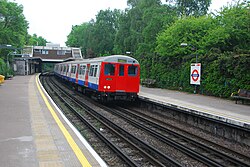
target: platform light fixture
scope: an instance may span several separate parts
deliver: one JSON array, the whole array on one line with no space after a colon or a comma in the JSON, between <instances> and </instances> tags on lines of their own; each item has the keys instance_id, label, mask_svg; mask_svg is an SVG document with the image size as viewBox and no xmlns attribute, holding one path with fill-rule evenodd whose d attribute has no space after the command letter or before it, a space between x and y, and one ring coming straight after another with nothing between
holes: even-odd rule
<instances>
[{"instance_id":1,"label":"platform light fixture","mask_svg":"<svg viewBox=\"0 0 250 167\"><path fill-rule=\"evenodd\" d=\"M3 22L5 19L4 15L1 13L0 14L0 22Z\"/></svg>"},{"instance_id":2,"label":"platform light fixture","mask_svg":"<svg viewBox=\"0 0 250 167\"><path fill-rule=\"evenodd\" d=\"M186 43L181 43L180 46L185 47L189 45Z\"/></svg>"},{"instance_id":3,"label":"platform light fixture","mask_svg":"<svg viewBox=\"0 0 250 167\"><path fill-rule=\"evenodd\" d=\"M197 51L197 47L194 46L194 45L186 43L181 43L180 46L184 47L191 46L193 48L191 49ZM196 58L196 64L198 61L198 53L195 54Z\"/></svg>"}]
</instances>

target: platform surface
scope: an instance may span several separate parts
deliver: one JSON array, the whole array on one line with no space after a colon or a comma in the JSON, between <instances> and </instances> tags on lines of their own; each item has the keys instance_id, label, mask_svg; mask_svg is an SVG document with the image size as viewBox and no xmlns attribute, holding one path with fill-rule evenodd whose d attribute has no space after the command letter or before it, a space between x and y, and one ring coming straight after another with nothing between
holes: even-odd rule
<instances>
[{"instance_id":1,"label":"platform surface","mask_svg":"<svg viewBox=\"0 0 250 167\"><path fill-rule=\"evenodd\" d=\"M203 114L207 116L211 116L211 118L219 119L227 122L242 126L246 125L250 125L250 105L240 104L235 104L235 101L209 96L206 96L198 94L193 94L177 91L163 89L155 88L149 88L140 86L140 90L139 97L166 104L167 105L173 105L181 107L184 109L189 109L200 112L198 114Z\"/></svg>"},{"instance_id":2,"label":"platform surface","mask_svg":"<svg viewBox=\"0 0 250 167\"><path fill-rule=\"evenodd\" d=\"M5 83L0 86L0 166L7 167L63 167L61 166L70 167L75 167L84 166L82 162L79 159L71 145L72 141L68 143L68 140L62 132L57 123L52 115L38 89L36 82L36 75L32 75L30 76L16 76L11 80L6 80ZM63 125L66 131L72 138L76 145L75 147L79 147L80 151L86 159L87 163L94 167L103 166L107 166L104 162L89 149L77 135L71 127L65 121L60 114L56 112L56 114ZM53 110L57 110L51 105Z\"/></svg>"}]
</instances>

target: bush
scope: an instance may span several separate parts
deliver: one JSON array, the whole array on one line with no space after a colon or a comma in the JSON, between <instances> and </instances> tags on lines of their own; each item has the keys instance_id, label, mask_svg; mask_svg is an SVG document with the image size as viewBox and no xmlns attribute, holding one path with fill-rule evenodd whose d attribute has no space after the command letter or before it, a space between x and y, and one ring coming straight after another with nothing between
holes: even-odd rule
<instances>
[{"instance_id":1,"label":"bush","mask_svg":"<svg viewBox=\"0 0 250 167\"><path fill-rule=\"evenodd\" d=\"M0 75L8 76L7 75L8 71L7 66L3 59L1 57L0 59Z\"/></svg>"}]
</instances>

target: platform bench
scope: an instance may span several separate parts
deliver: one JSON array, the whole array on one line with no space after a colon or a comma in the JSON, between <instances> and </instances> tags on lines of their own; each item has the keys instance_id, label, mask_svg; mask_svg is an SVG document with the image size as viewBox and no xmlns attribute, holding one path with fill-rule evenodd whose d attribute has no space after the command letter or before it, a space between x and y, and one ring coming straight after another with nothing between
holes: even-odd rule
<instances>
[{"instance_id":1,"label":"platform bench","mask_svg":"<svg viewBox=\"0 0 250 167\"><path fill-rule=\"evenodd\" d=\"M241 99L243 105L245 101L250 101L250 91L248 90L243 89L239 89L237 93L233 93L231 94L231 98L235 99L236 101L236 105L239 99L240 101Z\"/></svg>"},{"instance_id":2,"label":"platform bench","mask_svg":"<svg viewBox=\"0 0 250 167\"><path fill-rule=\"evenodd\" d=\"M141 79L141 84L146 86L147 87L154 87L156 83L156 80L152 79Z\"/></svg>"}]
</instances>

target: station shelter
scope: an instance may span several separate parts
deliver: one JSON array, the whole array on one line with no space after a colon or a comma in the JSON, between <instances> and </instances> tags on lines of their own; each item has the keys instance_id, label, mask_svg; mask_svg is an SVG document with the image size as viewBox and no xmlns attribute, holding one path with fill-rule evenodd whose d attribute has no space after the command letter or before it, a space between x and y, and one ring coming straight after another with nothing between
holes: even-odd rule
<instances>
[{"instance_id":1,"label":"station shelter","mask_svg":"<svg viewBox=\"0 0 250 167\"><path fill-rule=\"evenodd\" d=\"M24 47L21 54L16 55L13 61L12 65L15 75L30 75L36 73L43 72L42 69L43 64L47 63L51 63L55 64L56 63L60 63L66 61L78 59L82 59L82 56L80 48L70 47L62 47L58 44L47 43L46 46L28 46Z\"/></svg>"}]
</instances>

